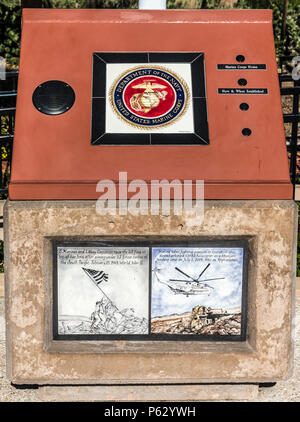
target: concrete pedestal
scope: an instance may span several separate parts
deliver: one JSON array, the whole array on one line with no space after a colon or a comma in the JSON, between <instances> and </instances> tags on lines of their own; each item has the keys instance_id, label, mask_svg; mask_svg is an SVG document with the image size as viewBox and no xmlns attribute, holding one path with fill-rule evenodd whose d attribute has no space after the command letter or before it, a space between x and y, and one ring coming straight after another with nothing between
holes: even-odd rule
<instances>
[{"instance_id":1,"label":"concrete pedestal","mask_svg":"<svg viewBox=\"0 0 300 422\"><path fill-rule=\"evenodd\" d=\"M206 201L203 223L190 211L178 216L173 214L161 216L100 216L96 213L94 201L15 201L6 203L4 216L5 234L7 357L8 376L14 384L101 384L101 398L107 398L107 386L112 385L153 384L164 385L164 398L172 400L175 386L168 388L166 384L191 384L192 398L201 399L194 384L207 383L247 383L272 382L290 377L293 357L292 324L295 270L297 214L297 206L290 200L262 200L258 201ZM202 239L243 239L248 241L249 251L247 338L246 342L150 341L139 342L129 341L105 342L65 341L54 341L51 337L51 293L52 273L51 240L56 239L81 240L98 240L107 235L117 238L124 236L167 236L180 239L184 236L192 236ZM121 400L124 389L115 387L114 396ZM124 394L125 399L129 397L129 386Z\"/></svg>"}]
</instances>

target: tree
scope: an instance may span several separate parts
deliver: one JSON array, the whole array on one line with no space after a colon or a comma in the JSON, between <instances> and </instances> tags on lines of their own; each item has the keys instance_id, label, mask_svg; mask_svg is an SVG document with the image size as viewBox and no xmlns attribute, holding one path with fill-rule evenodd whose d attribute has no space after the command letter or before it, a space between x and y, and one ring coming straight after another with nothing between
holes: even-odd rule
<instances>
[{"instance_id":1,"label":"tree","mask_svg":"<svg viewBox=\"0 0 300 422\"><path fill-rule=\"evenodd\" d=\"M192 8L196 9L203 8L207 9L236 7L237 8L254 8L273 9L273 22L276 52L278 56L286 55L288 56L299 55L300 45L299 29L300 23L300 7L299 0L201 0L167 0L167 8L171 9L176 8ZM20 38L21 18L21 5L24 7L37 7L56 8L138 8L138 0L21 0L0 0L0 56L5 57L9 66L15 66L18 62Z\"/></svg>"},{"instance_id":2,"label":"tree","mask_svg":"<svg viewBox=\"0 0 300 422\"><path fill-rule=\"evenodd\" d=\"M20 46L20 39L21 17L21 0L15 0L11 1L7 0L0 0L0 55L6 59L8 65L13 66L17 65L18 61Z\"/></svg>"}]
</instances>

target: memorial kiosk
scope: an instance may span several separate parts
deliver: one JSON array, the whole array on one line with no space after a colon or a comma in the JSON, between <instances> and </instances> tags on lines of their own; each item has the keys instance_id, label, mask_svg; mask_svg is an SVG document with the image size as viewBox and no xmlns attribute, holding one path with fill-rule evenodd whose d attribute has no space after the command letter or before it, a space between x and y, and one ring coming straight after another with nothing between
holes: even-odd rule
<instances>
[{"instance_id":1,"label":"memorial kiosk","mask_svg":"<svg viewBox=\"0 0 300 422\"><path fill-rule=\"evenodd\" d=\"M14 146L9 197L5 207L5 255L8 376L14 384L63 385L97 385L97 399L178 399L225 398L238 384L248 394L256 392L258 383L275 382L290 376L292 368L292 322L297 210L292 198L273 39L271 10L172 10L168 11L130 10L32 10L23 11L21 55ZM131 187L128 198L140 189L147 200L147 188L152 180L204 181L204 219L200 220L194 209L166 213L133 215L118 213L118 200L115 215L98 215L95 202L101 195L97 183L104 179L116 184L118 193L124 187L118 176L125 173L129 182L138 181L136 190ZM132 384L144 384L137 389Z\"/></svg>"}]
</instances>

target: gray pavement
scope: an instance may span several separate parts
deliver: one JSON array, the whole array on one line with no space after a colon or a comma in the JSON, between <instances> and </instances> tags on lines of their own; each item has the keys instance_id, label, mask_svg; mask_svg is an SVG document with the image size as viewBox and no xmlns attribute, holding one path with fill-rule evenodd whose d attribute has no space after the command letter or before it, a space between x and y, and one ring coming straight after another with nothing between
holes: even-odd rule
<instances>
[{"instance_id":1,"label":"gray pavement","mask_svg":"<svg viewBox=\"0 0 300 422\"><path fill-rule=\"evenodd\" d=\"M6 340L5 339L5 325L4 308L4 298L1 298L0 296L0 341Z\"/></svg>"}]
</instances>

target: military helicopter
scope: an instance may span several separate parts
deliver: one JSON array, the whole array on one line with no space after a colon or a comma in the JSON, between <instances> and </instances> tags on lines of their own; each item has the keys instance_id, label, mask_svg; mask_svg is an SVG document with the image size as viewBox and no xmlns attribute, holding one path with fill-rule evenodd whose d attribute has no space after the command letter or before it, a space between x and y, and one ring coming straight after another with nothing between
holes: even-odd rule
<instances>
[{"instance_id":1,"label":"military helicopter","mask_svg":"<svg viewBox=\"0 0 300 422\"><path fill-rule=\"evenodd\" d=\"M200 280L200 278L208 268L210 266L210 262L200 274L197 279L190 276L177 267L174 268L190 280L174 279L170 279L166 281L162 279L159 273L159 269L155 268L154 273L156 277L159 282L168 286L171 291L175 294L180 294L188 296L193 295L208 295L208 297L215 288L204 282L224 279L225 277Z\"/></svg>"}]
</instances>

